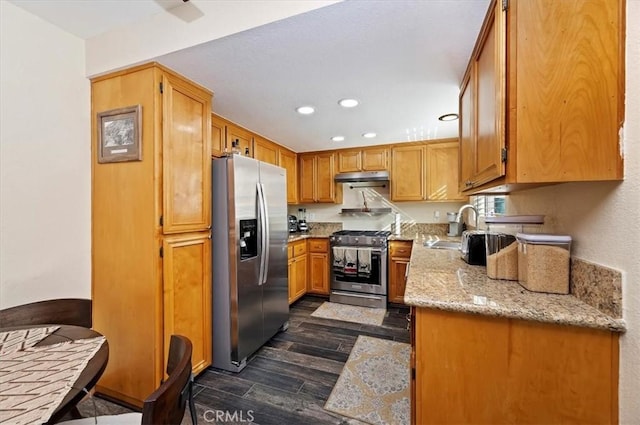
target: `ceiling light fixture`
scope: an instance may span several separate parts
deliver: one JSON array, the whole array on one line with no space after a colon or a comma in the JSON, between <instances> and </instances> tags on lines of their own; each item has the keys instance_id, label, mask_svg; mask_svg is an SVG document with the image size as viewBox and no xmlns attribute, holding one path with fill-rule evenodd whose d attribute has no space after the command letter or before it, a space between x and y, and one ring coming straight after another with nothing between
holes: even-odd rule
<instances>
[{"instance_id":1,"label":"ceiling light fixture","mask_svg":"<svg viewBox=\"0 0 640 425\"><path fill-rule=\"evenodd\" d=\"M378 135L376 133L372 132L368 132L361 135L365 138L374 138Z\"/></svg>"},{"instance_id":2,"label":"ceiling light fixture","mask_svg":"<svg viewBox=\"0 0 640 425\"><path fill-rule=\"evenodd\" d=\"M335 142L340 142L345 140L345 137L343 136L335 136L330 139Z\"/></svg>"},{"instance_id":3,"label":"ceiling light fixture","mask_svg":"<svg viewBox=\"0 0 640 425\"><path fill-rule=\"evenodd\" d=\"M454 113L450 113L448 114L443 115L439 117L438 116L438 120L443 121L453 121L458 119L459 118L458 114Z\"/></svg>"},{"instance_id":4,"label":"ceiling light fixture","mask_svg":"<svg viewBox=\"0 0 640 425\"><path fill-rule=\"evenodd\" d=\"M346 99L342 99L338 102L340 106L344 107L345 108L352 108L358 105L359 103L359 101L355 99L347 98Z\"/></svg>"},{"instance_id":5,"label":"ceiling light fixture","mask_svg":"<svg viewBox=\"0 0 640 425\"><path fill-rule=\"evenodd\" d=\"M315 112L315 108L311 106L303 106L299 107L295 110L300 114L305 115L309 115L314 113Z\"/></svg>"}]
</instances>

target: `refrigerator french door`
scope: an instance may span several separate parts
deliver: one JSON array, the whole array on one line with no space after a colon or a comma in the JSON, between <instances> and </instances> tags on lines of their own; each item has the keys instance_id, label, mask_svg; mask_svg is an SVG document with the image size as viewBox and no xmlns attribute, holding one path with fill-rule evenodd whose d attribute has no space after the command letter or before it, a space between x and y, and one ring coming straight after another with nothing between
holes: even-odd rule
<instances>
[{"instance_id":1,"label":"refrigerator french door","mask_svg":"<svg viewBox=\"0 0 640 425\"><path fill-rule=\"evenodd\" d=\"M213 367L237 372L245 368L247 358L280 330L287 328L289 315L288 296L287 241L288 235L286 193L286 172L283 168L238 155L213 160L212 169L212 260L213 302Z\"/></svg>"}]
</instances>

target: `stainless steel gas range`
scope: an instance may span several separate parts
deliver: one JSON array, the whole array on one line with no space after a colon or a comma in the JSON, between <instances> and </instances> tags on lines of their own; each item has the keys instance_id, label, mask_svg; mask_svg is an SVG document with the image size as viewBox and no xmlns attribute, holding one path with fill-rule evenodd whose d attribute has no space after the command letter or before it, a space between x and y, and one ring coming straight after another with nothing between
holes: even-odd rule
<instances>
[{"instance_id":1,"label":"stainless steel gas range","mask_svg":"<svg viewBox=\"0 0 640 425\"><path fill-rule=\"evenodd\" d=\"M387 259L389 231L371 231L343 230L334 233L329 237L331 250L330 301L340 303L379 308L386 308L387 302Z\"/></svg>"}]
</instances>

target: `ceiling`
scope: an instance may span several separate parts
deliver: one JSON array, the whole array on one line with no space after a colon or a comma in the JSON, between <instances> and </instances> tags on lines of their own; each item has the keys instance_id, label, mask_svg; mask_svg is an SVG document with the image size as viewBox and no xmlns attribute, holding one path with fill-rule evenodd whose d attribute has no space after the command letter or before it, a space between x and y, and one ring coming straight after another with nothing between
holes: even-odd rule
<instances>
[{"instance_id":1,"label":"ceiling","mask_svg":"<svg viewBox=\"0 0 640 425\"><path fill-rule=\"evenodd\" d=\"M440 115L456 112L460 82L490 0L348 0L156 58L160 62L214 91L213 108L214 112L298 152L452 137L457 137L458 121L444 122L437 120ZM55 2L14 0L15 4L84 39L121 26L129 24L180 5L181 0L140 0L123 3L117 0L59 0ZM337 104L341 98L356 98L361 104L353 109L344 109ZM303 105L313 105L317 112L307 116L298 115L294 109ZM368 140L361 136L366 132L375 132L378 136ZM343 142L332 142L331 137L339 135L346 137Z\"/></svg>"}]
</instances>

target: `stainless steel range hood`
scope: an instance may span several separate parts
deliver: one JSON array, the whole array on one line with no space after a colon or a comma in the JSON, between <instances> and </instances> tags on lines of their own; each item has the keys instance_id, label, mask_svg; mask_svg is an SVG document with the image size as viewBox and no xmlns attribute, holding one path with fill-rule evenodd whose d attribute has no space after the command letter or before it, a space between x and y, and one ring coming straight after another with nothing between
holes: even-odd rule
<instances>
[{"instance_id":1,"label":"stainless steel range hood","mask_svg":"<svg viewBox=\"0 0 640 425\"><path fill-rule=\"evenodd\" d=\"M370 182L389 181L389 172L385 170L386 171L368 171L358 172L340 173L335 175L335 181L343 183L356 182Z\"/></svg>"}]
</instances>

